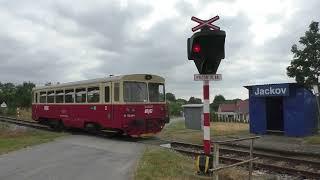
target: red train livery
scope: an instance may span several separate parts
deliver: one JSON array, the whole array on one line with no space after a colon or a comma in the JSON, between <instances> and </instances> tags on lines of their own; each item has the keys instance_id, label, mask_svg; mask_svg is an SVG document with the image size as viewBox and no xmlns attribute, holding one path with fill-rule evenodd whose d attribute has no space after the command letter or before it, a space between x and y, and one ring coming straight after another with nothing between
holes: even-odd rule
<instances>
[{"instance_id":1,"label":"red train livery","mask_svg":"<svg viewBox=\"0 0 320 180\"><path fill-rule=\"evenodd\" d=\"M103 78L60 84L33 88L32 118L40 123L49 125L53 128L59 129L64 127L81 128L89 130L110 130L136 137L153 134L161 131L164 126L169 120L168 109L165 102L165 79L157 75L141 74L131 74L133 75L112 76L107 78Z\"/></svg>"}]
</instances>

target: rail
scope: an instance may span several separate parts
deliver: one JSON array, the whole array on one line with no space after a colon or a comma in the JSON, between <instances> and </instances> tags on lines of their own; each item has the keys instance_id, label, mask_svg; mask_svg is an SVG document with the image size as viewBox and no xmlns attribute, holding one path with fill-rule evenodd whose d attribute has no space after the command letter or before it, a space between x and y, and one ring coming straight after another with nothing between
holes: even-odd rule
<instances>
[{"instance_id":1,"label":"rail","mask_svg":"<svg viewBox=\"0 0 320 180\"><path fill-rule=\"evenodd\" d=\"M212 172L214 175L215 179L218 180L218 176L217 173L213 173L223 169L225 169L237 166L248 163L249 165L249 180L253 179L252 178L253 166L253 161L257 160L258 158L259 157L253 158L253 152L254 140L260 138L260 136L254 136L252 137L240 138L227 140L221 141L212 141L214 149L213 152L213 168L208 171ZM251 140L250 143L249 159L233 164L224 166L220 166L219 163L219 147L221 144L225 144L233 142L244 141L248 141L246 140Z\"/></svg>"},{"instance_id":2,"label":"rail","mask_svg":"<svg viewBox=\"0 0 320 180\"><path fill-rule=\"evenodd\" d=\"M4 122L14 124L21 126L23 126L33 128L40 129L44 130L53 131L52 129L47 126L39 124L36 122L24 120L10 117L0 116L0 122Z\"/></svg>"}]
</instances>

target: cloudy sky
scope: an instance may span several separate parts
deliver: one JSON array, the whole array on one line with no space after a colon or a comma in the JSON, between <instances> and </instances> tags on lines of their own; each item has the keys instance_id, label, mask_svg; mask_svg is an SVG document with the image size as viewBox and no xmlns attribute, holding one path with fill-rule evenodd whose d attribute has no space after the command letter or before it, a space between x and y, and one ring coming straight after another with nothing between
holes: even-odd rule
<instances>
[{"instance_id":1,"label":"cloudy sky","mask_svg":"<svg viewBox=\"0 0 320 180\"><path fill-rule=\"evenodd\" d=\"M135 0L40 0L36 1L0 0L0 81L20 83L24 81L32 81L39 85L49 82L66 82L107 76L111 74L148 73L156 74L166 77L167 92L172 92L178 97L188 98L191 96L202 97L202 82L193 82L193 74L197 74L197 70L193 62L187 60L186 41L192 34L191 28L198 24L189 20L193 15L201 19L208 19L218 14L221 18L215 24L227 32L226 43L226 57L222 62L218 70L223 76L223 81L217 82L211 82L211 98L217 94L221 94L228 98L248 98L247 91L243 86L252 84L293 82L286 75L286 68L290 63L292 56L290 49L304 34L312 20L319 21L320 15L320 1L316 0L262 0L190 0L186 1L178 0L161 0L157 1Z\"/></svg>"}]
</instances>

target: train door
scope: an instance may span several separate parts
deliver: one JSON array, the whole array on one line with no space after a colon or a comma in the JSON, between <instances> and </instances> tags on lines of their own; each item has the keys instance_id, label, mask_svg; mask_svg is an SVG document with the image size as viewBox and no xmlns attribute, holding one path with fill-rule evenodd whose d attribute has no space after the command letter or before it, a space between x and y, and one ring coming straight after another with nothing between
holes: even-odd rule
<instances>
[{"instance_id":1,"label":"train door","mask_svg":"<svg viewBox=\"0 0 320 180\"><path fill-rule=\"evenodd\" d=\"M117 128L121 128L122 124L122 121L120 120L124 119L120 116L122 116L121 112L120 99L120 82L113 82L110 91L112 94L111 93L112 104L112 108L113 120L112 127Z\"/></svg>"},{"instance_id":2,"label":"train door","mask_svg":"<svg viewBox=\"0 0 320 180\"><path fill-rule=\"evenodd\" d=\"M32 98L33 96L33 100L32 103L33 101L32 108L32 119L36 120L38 117L35 115L37 115L38 101L38 92L33 91L32 95L33 94Z\"/></svg>"},{"instance_id":3,"label":"train door","mask_svg":"<svg viewBox=\"0 0 320 180\"><path fill-rule=\"evenodd\" d=\"M113 83L109 82L104 85L104 101L103 99L105 106L105 112L106 122L107 126L111 127L114 117L113 112L112 97L111 99L112 95L112 84Z\"/></svg>"},{"instance_id":4,"label":"train door","mask_svg":"<svg viewBox=\"0 0 320 180\"><path fill-rule=\"evenodd\" d=\"M267 131L270 132L283 132L284 125L283 114L283 102L282 97L267 97L266 100L267 124Z\"/></svg>"}]
</instances>

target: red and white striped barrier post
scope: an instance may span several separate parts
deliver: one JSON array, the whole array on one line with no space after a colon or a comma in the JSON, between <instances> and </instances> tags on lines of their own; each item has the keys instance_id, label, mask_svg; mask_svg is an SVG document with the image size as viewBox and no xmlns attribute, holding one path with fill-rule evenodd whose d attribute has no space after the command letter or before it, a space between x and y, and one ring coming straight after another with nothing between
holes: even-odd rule
<instances>
[{"instance_id":1,"label":"red and white striped barrier post","mask_svg":"<svg viewBox=\"0 0 320 180\"><path fill-rule=\"evenodd\" d=\"M210 155L211 150L210 137L210 108L209 88L209 80L204 80L203 83L203 98L204 102L203 109L203 118L204 122L203 131L204 137L203 141L204 147L204 152L206 155Z\"/></svg>"},{"instance_id":2,"label":"red and white striped barrier post","mask_svg":"<svg viewBox=\"0 0 320 180\"><path fill-rule=\"evenodd\" d=\"M209 82L212 81L218 81L222 80L222 75L220 74L195 74L194 76L194 80L197 81L203 81L203 137L204 151L204 155L199 155L196 160L196 162L197 172L206 173L208 173L208 169L210 169L213 165L210 161L211 148L210 131L210 103Z\"/></svg>"}]
</instances>

